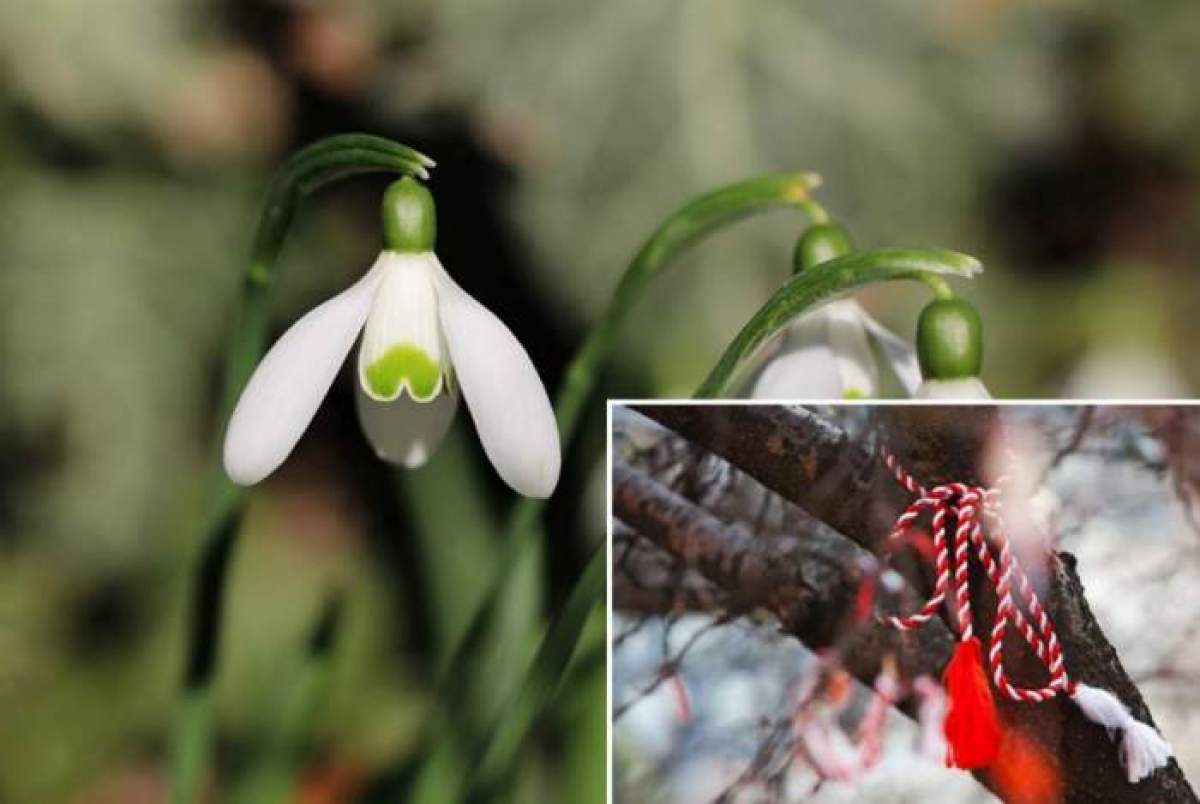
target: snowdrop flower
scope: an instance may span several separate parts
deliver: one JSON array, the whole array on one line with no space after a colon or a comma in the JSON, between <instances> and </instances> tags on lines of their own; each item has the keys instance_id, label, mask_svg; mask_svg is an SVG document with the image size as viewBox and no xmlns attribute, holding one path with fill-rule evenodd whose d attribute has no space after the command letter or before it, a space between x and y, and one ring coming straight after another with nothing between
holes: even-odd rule
<instances>
[{"instance_id":1,"label":"snowdrop flower","mask_svg":"<svg viewBox=\"0 0 1200 804\"><path fill-rule=\"evenodd\" d=\"M407 176L388 187L383 203L385 248L371 269L354 285L310 311L289 328L261 360L232 413L224 444L224 466L231 479L244 486L262 481L286 459L314 416L361 332L355 379L358 417L368 440L380 458L412 469L421 466L433 454L454 419L461 390L489 460L506 483L524 496L549 497L556 485L560 468L560 450L556 422L548 397L530 358L509 329L451 279L434 254L435 212L432 196L425 187Z\"/></svg>"},{"instance_id":2,"label":"snowdrop flower","mask_svg":"<svg viewBox=\"0 0 1200 804\"><path fill-rule=\"evenodd\" d=\"M875 344L909 395L913 394L921 383L921 374L917 357L913 348L870 316L854 300L837 300L795 319L784 332L773 355L763 364L752 384L751 397L757 399L785 399L808 398L831 399L876 397L879 392L880 372L871 343ZM835 224L817 224L808 229L797 244L795 263L798 272L851 252L852 247L846 231Z\"/></svg>"},{"instance_id":3,"label":"snowdrop flower","mask_svg":"<svg viewBox=\"0 0 1200 804\"><path fill-rule=\"evenodd\" d=\"M924 380L914 396L925 399L991 399L990 395L978 376L982 362L982 327L980 317L972 305L961 298L936 299L928 304L919 317L917 335L918 356Z\"/></svg>"},{"instance_id":4,"label":"snowdrop flower","mask_svg":"<svg viewBox=\"0 0 1200 804\"><path fill-rule=\"evenodd\" d=\"M774 356L767 361L754 381L751 397L757 399L784 399L807 398L831 399L876 397L879 391L880 373L870 341L875 342L908 393L914 393L921 384L921 375L916 355L911 346L877 322L852 300L839 300L801 317L789 325Z\"/></svg>"}]
</instances>

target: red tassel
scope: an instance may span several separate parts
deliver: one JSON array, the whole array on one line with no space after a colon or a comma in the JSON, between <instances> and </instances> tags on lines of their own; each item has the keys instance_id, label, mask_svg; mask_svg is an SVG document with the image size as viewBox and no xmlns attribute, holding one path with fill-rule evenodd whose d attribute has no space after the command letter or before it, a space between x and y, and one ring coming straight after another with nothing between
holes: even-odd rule
<instances>
[{"instance_id":1,"label":"red tassel","mask_svg":"<svg viewBox=\"0 0 1200 804\"><path fill-rule=\"evenodd\" d=\"M1001 732L989 683L983 667L981 646L975 637L957 644L952 658L942 675L948 698L948 706L944 724L944 731L947 743L947 766L968 769L987 767L996 759L1000 749Z\"/></svg>"}]
</instances>

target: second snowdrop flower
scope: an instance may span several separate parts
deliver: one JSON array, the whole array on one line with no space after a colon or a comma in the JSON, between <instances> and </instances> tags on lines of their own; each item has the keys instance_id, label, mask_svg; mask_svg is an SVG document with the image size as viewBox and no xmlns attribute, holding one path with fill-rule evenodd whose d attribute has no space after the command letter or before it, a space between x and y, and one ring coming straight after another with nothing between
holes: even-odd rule
<instances>
[{"instance_id":1,"label":"second snowdrop flower","mask_svg":"<svg viewBox=\"0 0 1200 804\"><path fill-rule=\"evenodd\" d=\"M509 328L452 280L433 252L436 225L434 202L427 188L408 177L389 186L383 201L385 248L372 267L356 284L304 315L274 344L255 370L230 419L224 447L225 470L234 481L246 485L260 482L284 461L306 429L361 332L362 338L355 375L358 417L367 438L380 458L411 468L421 466L436 449L454 418L461 390L487 456L501 477L521 495L549 497L558 481L561 457L553 409L531 360Z\"/></svg>"},{"instance_id":2,"label":"second snowdrop flower","mask_svg":"<svg viewBox=\"0 0 1200 804\"><path fill-rule=\"evenodd\" d=\"M873 341L907 393L914 394L922 380L916 354L912 347L873 318L855 300L842 298L798 317L788 325L774 353L764 364L754 379L750 395L756 399L822 399L873 398L879 395L880 371L872 345ZM808 270L837 257L850 253L853 245L843 227L828 222L811 226L798 241L794 261L795 271Z\"/></svg>"}]
</instances>

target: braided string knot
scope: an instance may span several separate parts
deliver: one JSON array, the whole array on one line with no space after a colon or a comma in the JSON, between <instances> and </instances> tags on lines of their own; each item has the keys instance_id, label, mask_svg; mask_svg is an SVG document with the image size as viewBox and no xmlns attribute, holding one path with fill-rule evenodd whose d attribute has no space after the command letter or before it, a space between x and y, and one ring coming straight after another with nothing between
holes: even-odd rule
<instances>
[{"instance_id":1,"label":"braided string knot","mask_svg":"<svg viewBox=\"0 0 1200 804\"><path fill-rule=\"evenodd\" d=\"M957 620L960 643L945 672L956 671L954 683L964 686L964 700L978 692L971 671L982 672L974 639L969 590L969 563L972 547L988 581L994 589L997 603L987 654L992 684L1012 701L1041 702L1059 695L1068 695L1088 719L1104 728L1117 745L1117 754L1132 785L1169 763L1174 751L1154 726L1137 720L1126 705L1110 691L1075 681L1067 675L1061 646L1052 621L1014 553L1004 528L1001 495L1005 481L1002 477L994 488L951 482L927 490L887 451L882 449L882 459L899 484L916 498L895 521L888 540L889 552L905 542L918 519L929 512L934 544L936 579L933 594L918 611L907 616L884 616L878 618L900 630L912 630L936 615L953 592L953 613ZM948 758L958 767L981 767L993 760L999 737L988 732L989 702L965 700L966 707L974 706L970 717L953 719L955 690L946 679L951 705L944 724L947 742L953 744ZM1010 622L1019 632L1049 673L1049 683L1037 690L1011 684L1004 669L1003 644ZM1029 614L1025 615L1014 596L1014 585ZM958 754L974 749L976 754L959 762ZM955 523L952 540L948 535L950 519Z\"/></svg>"},{"instance_id":2,"label":"braided string knot","mask_svg":"<svg viewBox=\"0 0 1200 804\"><path fill-rule=\"evenodd\" d=\"M1062 693L1073 695L1076 686L1067 674L1061 646L1052 621L1015 554L1003 526L1001 495L1005 480L1001 478L995 488L952 482L929 488L924 487L887 450L882 450L883 461L898 483L916 498L896 520L888 537L889 550L904 544L917 522L929 512L932 531L936 579L932 595L917 612L906 616L881 616L880 620L902 631L912 630L934 617L952 594L951 608L962 642L974 637L970 592L969 560L972 549L996 593L997 607L986 651L993 685L1012 701L1041 702ZM1037 689L1016 686L1008 679L1004 664L1004 635L1011 622L1049 673L1049 683ZM1014 582L1028 612L1027 616L1016 603L1013 592ZM950 520L954 523L952 538L948 533Z\"/></svg>"}]
</instances>

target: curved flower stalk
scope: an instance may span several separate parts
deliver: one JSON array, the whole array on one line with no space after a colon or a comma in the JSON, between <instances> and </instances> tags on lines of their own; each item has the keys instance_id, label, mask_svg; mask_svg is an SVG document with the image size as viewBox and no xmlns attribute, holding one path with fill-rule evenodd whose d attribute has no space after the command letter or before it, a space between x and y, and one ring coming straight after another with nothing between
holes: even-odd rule
<instances>
[{"instance_id":1,"label":"curved flower stalk","mask_svg":"<svg viewBox=\"0 0 1200 804\"><path fill-rule=\"evenodd\" d=\"M456 413L460 389L468 405L487 456L502 478L519 493L531 497L548 498L557 483L560 467L559 441L553 411L533 363L510 330L452 280L434 254L435 210L430 191L409 176L394 183L384 195L383 210L386 247L373 266L356 284L310 311L285 332L257 366L231 416L224 444L224 467L234 481L245 486L261 481L285 460L307 428L361 331L363 335L357 363L357 408L362 428L378 456L411 469L423 465L439 445Z\"/></svg>"},{"instance_id":2,"label":"curved flower stalk","mask_svg":"<svg viewBox=\"0 0 1200 804\"><path fill-rule=\"evenodd\" d=\"M915 394L922 381L915 349L874 319L853 299L840 299L795 317L780 336L772 340L773 353L766 358L750 383L749 396L755 399L812 399L873 398L879 395L880 374L872 344L876 346L909 395ZM853 251L849 235L843 228L830 222L811 226L798 241L794 257L795 272L800 273Z\"/></svg>"},{"instance_id":3,"label":"curved flower stalk","mask_svg":"<svg viewBox=\"0 0 1200 804\"><path fill-rule=\"evenodd\" d=\"M249 266L244 278L240 310L226 353L223 388L217 419L226 421L261 354L268 326L268 300L275 264L294 215L303 201L314 191L347 176L371 172L388 172L425 178L435 163L429 157L391 140L361 133L328 137L295 153L270 186L254 241ZM171 797L174 802L190 802L197 799L212 752L212 685L218 660L220 624L226 580L242 511L240 491L214 466L200 538L201 547L191 591L190 631L183 688L171 742Z\"/></svg>"},{"instance_id":4,"label":"curved flower stalk","mask_svg":"<svg viewBox=\"0 0 1200 804\"><path fill-rule=\"evenodd\" d=\"M954 298L945 276L972 277L982 270L979 261L967 255L940 249L882 249L868 252L849 253L819 262L798 272L766 302L735 337L694 395L700 398L712 398L727 394L758 350L800 319L873 283L896 280L912 280L924 283L941 299ZM911 360L890 338L885 353L894 348L898 359L893 361L899 376L907 376L912 383ZM865 329L866 325L856 312L841 314L843 327L847 319ZM840 377L822 380L829 386L845 388ZM834 365L838 355L827 340L825 344ZM852 356L850 349L840 345L843 357ZM806 391L800 397L811 398L812 394Z\"/></svg>"},{"instance_id":5,"label":"curved flower stalk","mask_svg":"<svg viewBox=\"0 0 1200 804\"><path fill-rule=\"evenodd\" d=\"M384 138L361 134L345 134L323 139L298 151L274 179L268 191L253 243L249 268L245 276L241 309L235 331L228 348L222 400L218 411L221 422L228 417L262 350L268 324L266 300L278 256L292 220L302 201L315 191L345 177L372 172L389 172L426 178L435 164L432 159L408 147Z\"/></svg>"}]
</instances>

